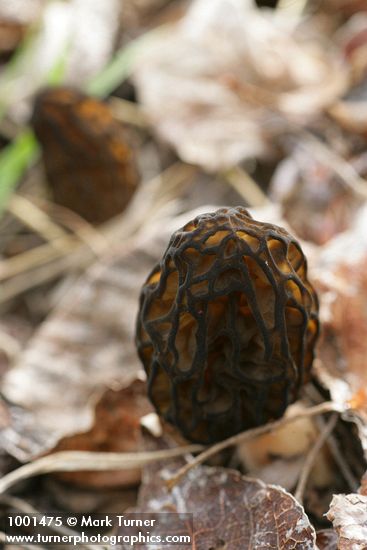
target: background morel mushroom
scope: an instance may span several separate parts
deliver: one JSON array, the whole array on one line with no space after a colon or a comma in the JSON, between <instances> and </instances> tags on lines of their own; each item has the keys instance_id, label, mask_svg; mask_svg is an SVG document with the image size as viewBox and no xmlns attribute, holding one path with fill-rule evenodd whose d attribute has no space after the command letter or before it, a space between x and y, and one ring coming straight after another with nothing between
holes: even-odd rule
<instances>
[{"instance_id":1,"label":"background morel mushroom","mask_svg":"<svg viewBox=\"0 0 367 550\"><path fill-rule=\"evenodd\" d=\"M187 439L204 443L213 442L281 416L288 405L296 400L300 388L309 377L318 330L318 304L315 292L308 280L306 260L298 243L287 231L274 225L255 221L243 207L227 208L199 216L174 233L161 262L153 270L142 289L137 326L137 342L138 352L147 373L149 396L159 414L179 428Z\"/></svg>"},{"instance_id":2,"label":"background morel mushroom","mask_svg":"<svg viewBox=\"0 0 367 550\"><path fill-rule=\"evenodd\" d=\"M101 223L122 212L129 202L139 183L139 177L134 153L127 140L123 125L115 119L108 105L75 89L67 87L44 89L36 98L31 122L36 135L42 146L44 163L47 177L55 202L72 210L91 223Z\"/></svg>"}]
</instances>

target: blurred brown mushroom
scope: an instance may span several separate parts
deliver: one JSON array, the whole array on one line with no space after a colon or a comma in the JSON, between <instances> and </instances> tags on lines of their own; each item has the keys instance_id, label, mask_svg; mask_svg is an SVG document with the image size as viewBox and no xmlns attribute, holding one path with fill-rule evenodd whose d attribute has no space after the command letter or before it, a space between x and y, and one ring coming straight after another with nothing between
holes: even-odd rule
<instances>
[{"instance_id":1,"label":"blurred brown mushroom","mask_svg":"<svg viewBox=\"0 0 367 550\"><path fill-rule=\"evenodd\" d=\"M36 98L31 122L37 137L42 146L45 169L55 202L72 210L91 223L101 223L122 212L135 192L139 179L134 153L127 141L123 126L115 120L109 107L100 101L71 88L61 87L43 90Z\"/></svg>"}]
</instances>

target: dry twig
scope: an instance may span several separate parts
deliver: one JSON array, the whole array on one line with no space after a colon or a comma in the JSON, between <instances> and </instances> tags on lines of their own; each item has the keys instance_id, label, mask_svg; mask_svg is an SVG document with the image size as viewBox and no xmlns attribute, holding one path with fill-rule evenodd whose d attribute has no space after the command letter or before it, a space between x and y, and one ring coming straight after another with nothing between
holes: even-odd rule
<instances>
[{"instance_id":1,"label":"dry twig","mask_svg":"<svg viewBox=\"0 0 367 550\"><path fill-rule=\"evenodd\" d=\"M330 412L344 412L344 409L334 402L323 402L325 403L311 407L269 423L259 427L242 432L212 446L205 450L190 462L177 471L176 474L166 481L170 490L193 468L203 463L214 455L227 448L241 443L245 441L270 432L296 420L300 418L310 417Z\"/></svg>"},{"instance_id":2,"label":"dry twig","mask_svg":"<svg viewBox=\"0 0 367 550\"><path fill-rule=\"evenodd\" d=\"M101 452L67 451L54 453L46 456L24 465L17 469L7 474L0 479L0 494L5 492L11 487L20 481L38 475L56 472L85 471L108 471L121 470L139 467L151 462L173 458L187 454L201 451L204 447L201 445L189 445L183 447L147 452L125 453Z\"/></svg>"},{"instance_id":3,"label":"dry twig","mask_svg":"<svg viewBox=\"0 0 367 550\"><path fill-rule=\"evenodd\" d=\"M254 207L262 206L270 204L270 201L253 178L244 170L238 167L227 171L224 175L226 180L248 204L249 206Z\"/></svg>"},{"instance_id":4,"label":"dry twig","mask_svg":"<svg viewBox=\"0 0 367 550\"><path fill-rule=\"evenodd\" d=\"M333 434L330 434L327 440L327 444L330 451L339 469L345 480L348 484L351 492L357 492L359 485L358 481L353 474L351 469L341 452L335 438ZM320 418L320 424L323 425L324 423L323 419Z\"/></svg>"},{"instance_id":5,"label":"dry twig","mask_svg":"<svg viewBox=\"0 0 367 550\"><path fill-rule=\"evenodd\" d=\"M7 210L20 221L38 234L47 241L57 248L59 239L67 235L66 231L52 221L49 216L36 206L32 200L14 193L13 194L7 205Z\"/></svg>"},{"instance_id":6,"label":"dry twig","mask_svg":"<svg viewBox=\"0 0 367 550\"><path fill-rule=\"evenodd\" d=\"M325 443L327 439L335 427L338 420L338 414L334 413L326 424L313 445L310 450L303 465L300 477L294 495L297 500L302 504L304 493L309 476L316 459L322 447Z\"/></svg>"},{"instance_id":7,"label":"dry twig","mask_svg":"<svg viewBox=\"0 0 367 550\"><path fill-rule=\"evenodd\" d=\"M58 240L57 251L52 244L43 245L13 258L0 262L0 279L6 279L1 288L0 303L3 303L32 288L52 280L70 270L76 269L83 270L97 257L92 249L90 238L87 245L74 235L66 235ZM191 179L195 175L197 168L178 162L138 190L125 212L120 216L108 222L100 229L99 236L103 237L106 243L105 252L111 249L112 243L120 243L129 239L149 220L159 215L160 211L164 207L178 195L183 183ZM99 255L103 251L98 247Z\"/></svg>"},{"instance_id":8,"label":"dry twig","mask_svg":"<svg viewBox=\"0 0 367 550\"><path fill-rule=\"evenodd\" d=\"M120 121L124 123L130 124L139 128L149 128L148 120L143 111L136 103L120 98L115 97L111 97L108 102L115 118Z\"/></svg>"},{"instance_id":9,"label":"dry twig","mask_svg":"<svg viewBox=\"0 0 367 550\"><path fill-rule=\"evenodd\" d=\"M325 164L332 169L335 174L341 179L341 181L357 195L364 199L367 199L367 180L361 177L351 163L347 161L334 151L326 144L309 132L303 130L298 133L303 138L298 144L305 149L311 154L315 156L319 161Z\"/></svg>"},{"instance_id":10,"label":"dry twig","mask_svg":"<svg viewBox=\"0 0 367 550\"><path fill-rule=\"evenodd\" d=\"M3 330L0 329L0 350L5 353L7 357L11 360L18 355L22 348L17 339Z\"/></svg>"},{"instance_id":11,"label":"dry twig","mask_svg":"<svg viewBox=\"0 0 367 550\"><path fill-rule=\"evenodd\" d=\"M326 443L333 458L340 471L352 492L357 492L359 485L358 481L355 477L350 466L347 462L341 451L333 434L329 434ZM305 387L305 393L309 396L311 403L314 402L320 403L323 399L321 394L314 385L310 384ZM315 421L320 431L324 429L326 424L322 417L318 417Z\"/></svg>"}]
</instances>

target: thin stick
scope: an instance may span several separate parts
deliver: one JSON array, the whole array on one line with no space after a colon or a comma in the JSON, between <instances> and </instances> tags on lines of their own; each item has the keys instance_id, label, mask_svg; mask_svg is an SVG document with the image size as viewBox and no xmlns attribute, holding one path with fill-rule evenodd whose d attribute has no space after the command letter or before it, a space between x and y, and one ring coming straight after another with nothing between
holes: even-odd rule
<instances>
[{"instance_id":1,"label":"thin stick","mask_svg":"<svg viewBox=\"0 0 367 550\"><path fill-rule=\"evenodd\" d=\"M25 197L15 194L13 194L7 205L7 210L25 225L37 233L47 241L51 242L56 248L58 245L58 240L66 235L67 235L66 231L52 221L47 214L46 214L31 201Z\"/></svg>"},{"instance_id":2,"label":"thin stick","mask_svg":"<svg viewBox=\"0 0 367 550\"><path fill-rule=\"evenodd\" d=\"M76 269L80 270L88 267L95 256L91 249L74 236L68 235L59 240L59 244L63 245L64 249L55 251L48 250L53 256L48 259L46 249L23 253L23 258L19 258L19 263L8 264L12 259L0 263L0 279L2 271L6 279L11 271L18 271L18 275L14 276L2 284L0 296L0 304L5 302L30 289L52 280L70 270ZM174 193L179 194L180 190L185 182L193 178L198 170L193 166L178 162L168 168L161 174L140 188L123 215L106 223L99 230L111 249L111 243L116 242L126 241L139 231L144 224L153 217L158 215L159 209L168 203ZM25 260L30 263L28 267L33 266L27 271L23 270L19 273L19 266ZM170 191L163 199L159 191L167 187ZM30 254L33 252L34 256L25 258L24 254ZM142 203L144 207L142 212Z\"/></svg>"},{"instance_id":3,"label":"thin stick","mask_svg":"<svg viewBox=\"0 0 367 550\"><path fill-rule=\"evenodd\" d=\"M98 471L121 470L139 467L151 462L180 456L201 451L205 447L196 444L176 448L154 451L130 453L121 453L103 452L99 453L79 451L67 451L59 452L46 456L24 465L4 476L0 480L0 494L6 491L15 484L20 481L38 475L54 472L87 471Z\"/></svg>"},{"instance_id":4,"label":"thin stick","mask_svg":"<svg viewBox=\"0 0 367 550\"><path fill-rule=\"evenodd\" d=\"M240 168L237 167L225 172L224 176L226 180L241 196L248 204L248 205L253 207L271 204L269 200L256 182L247 172Z\"/></svg>"},{"instance_id":5,"label":"thin stick","mask_svg":"<svg viewBox=\"0 0 367 550\"><path fill-rule=\"evenodd\" d=\"M339 469L345 480L348 484L352 492L357 492L359 485L358 481L353 474L351 469L349 465L346 461L338 446L335 438L333 434L330 434L326 442L335 462ZM323 419L319 418L318 420L321 426L324 427L325 423Z\"/></svg>"},{"instance_id":6,"label":"thin stick","mask_svg":"<svg viewBox=\"0 0 367 550\"><path fill-rule=\"evenodd\" d=\"M107 250L111 243L102 233L74 213L63 207L56 205L52 205L53 208L61 213L66 221L69 221L73 234L69 234L60 228L63 232L58 237L55 233L52 241L50 237L49 242L12 257L0 263L0 281L21 274L32 269L43 265L55 260L61 256L65 256L76 250L84 243L90 248L94 256L98 257ZM42 208L35 205L33 200L26 199L28 205L34 205L38 212L48 219L50 219L44 212ZM51 203L44 201L37 201L44 207Z\"/></svg>"},{"instance_id":7,"label":"thin stick","mask_svg":"<svg viewBox=\"0 0 367 550\"><path fill-rule=\"evenodd\" d=\"M0 347L1 351L5 353L9 360L13 360L20 352L22 348L17 339L0 328Z\"/></svg>"},{"instance_id":8,"label":"thin stick","mask_svg":"<svg viewBox=\"0 0 367 550\"><path fill-rule=\"evenodd\" d=\"M367 180L361 177L353 165L335 152L326 144L309 132L303 130L298 133L303 139L303 141L297 141L301 147L305 149L316 157L319 161L324 163L341 179L343 183L355 193L365 199L367 196Z\"/></svg>"},{"instance_id":9,"label":"thin stick","mask_svg":"<svg viewBox=\"0 0 367 550\"><path fill-rule=\"evenodd\" d=\"M77 252L79 248L69 254L65 254L53 261L40 266L32 272L22 273L15 277L8 280L1 284L0 291L0 304L5 302L21 294L26 291L48 282L58 277L68 271L75 271L82 272L82 270L87 268L95 257L89 248L85 247L80 249L80 255L78 256Z\"/></svg>"},{"instance_id":10,"label":"thin stick","mask_svg":"<svg viewBox=\"0 0 367 550\"><path fill-rule=\"evenodd\" d=\"M326 442L336 464L339 468L341 473L348 484L352 492L357 492L359 485L358 481L355 477L350 467L342 453L333 434L330 434ZM320 392L312 385L307 385L304 392L309 395L311 401L321 402L323 398ZM315 419L320 431L324 430L325 424L325 420L321 417Z\"/></svg>"},{"instance_id":11,"label":"thin stick","mask_svg":"<svg viewBox=\"0 0 367 550\"><path fill-rule=\"evenodd\" d=\"M135 126L139 128L148 128L149 125L147 117L141 108L137 104L127 100L121 98L111 97L108 102L112 110L114 117L121 122L129 124Z\"/></svg>"},{"instance_id":12,"label":"thin stick","mask_svg":"<svg viewBox=\"0 0 367 550\"><path fill-rule=\"evenodd\" d=\"M8 259L4 261L0 262L0 281L16 276L25 272L30 272L34 267L39 267L57 259L61 256L69 254L74 250L81 245L80 240L72 235L67 235L64 237L57 239L57 246L55 246L56 240L52 243L48 243L38 246Z\"/></svg>"},{"instance_id":13,"label":"thin stick","mask_svg":"<svg viewBox=\"0 0 367 550\"><path fill-rule=\"evenodd\" d=\"M302 504L304 494L309 476L313 466L320 451L322 447L325 443L327 439L335 427L339 417L335 412L329 419L320 433L315 443L310 450L307 456L301 472L301 474L294 494L295 498Z\"/></svg>"},{"instance_id":14,"label":"thin stick","mask_svg":"<svg viewBox=\"0 0 367 550\"><path fill-rule=\"evenodd\" d=\"M308 0L279 0L278 4L277 5L276 10L290 13L294 16L301 16L304 11L306 6L308 2Z\"/></svg>"},{"instance_id":15,"label":"thin stick","mask_svg":"<svg viewBox=\"0 0 367 550\"><path fill-rule=\"evenodd\" d=\"M367 195L367 180L361 177L353 165L335 152L325 143L310 132L304 129L302 125L290 121L286 116L279 108L278 102L279 96L272 92L266 91L255 85L247 83L241 83L241 85L230 83L230 88L237 94L239 98L256 105L264 107L278 116L283 122L289 134L293 135L296 139L297 144L306 149L320 161L326 164L335 174L339 176L346 186L350 188L354 193L366 199Z\"/></svg>"},{"instance_id":16,"label":"thin stick","mask_svg":"<svg viewBox=\"0 0 367 550\"><path fill-rule=\"evenodd\" d=\"M176 474L167 480L167 485L170 490L193 468L203 463L214 455L227 448L241 443L248 440L270 432L296 420L300 418L310 417L330 412L336 412L340 413L346 410L334 402L326 402L309 408L305 408L304 410L259 427L242 432L216 444L201 453L189 463L178 470Z\"/></svg>"},{"instance_id":17,"label":"thin stick","mask_svg":"<svg viewBox=\"0 0 367 550\"><path fill-rule=\"evenodd\" d=\"M53 219L63 226L71 230L79 239L90 247L97 257L108 247L110 243L105 241L106 239L99 229L94 226L79 215L66 207L60 205L43 198L36 197L32 197L32 202L36 204L43 211Z\"/></svg>"}]
</instances>

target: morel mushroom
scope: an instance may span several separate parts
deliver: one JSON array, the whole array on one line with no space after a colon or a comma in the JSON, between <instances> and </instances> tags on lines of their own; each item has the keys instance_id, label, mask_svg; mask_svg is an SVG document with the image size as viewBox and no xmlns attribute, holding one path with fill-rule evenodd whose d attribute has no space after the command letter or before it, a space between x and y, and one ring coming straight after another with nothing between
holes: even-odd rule
<instances>
[{"instance_id":1,"label":"morel mushroom","mask_svg":"<svg viewBox=\"0 0 367 550\"><path fill-rule=\"evenodd\" d=\"M283 228L254 220L244 207L220 209L216 212L200 215L173 234L161 262L153 270L142 289L137 326L137 342L138 352L147 373L149 396L159 414L178 428L187 439L205 443L214 442L281 416L289 404L295 401L302 385L309 377L318 330L318 303L316 293L307 278L306 260L297 241Z\"/></svg>"},{"instance_id":2,"label":"morel mushroom","mask_svg":"<svg viewBox=\"0 0 367 550\"><path fill-rule=\"evenodd\" d=\"M91 223L99 224L122 212L129 202L139 183L139 177L134 152L130 146L123 125L115 119L108 105L77 90L67 87L44 89L36 98L31 122L36 135L42 146L46 174L55 202L72 210Z\"/></svg>"}]
</instances>

